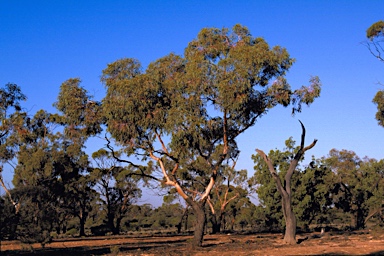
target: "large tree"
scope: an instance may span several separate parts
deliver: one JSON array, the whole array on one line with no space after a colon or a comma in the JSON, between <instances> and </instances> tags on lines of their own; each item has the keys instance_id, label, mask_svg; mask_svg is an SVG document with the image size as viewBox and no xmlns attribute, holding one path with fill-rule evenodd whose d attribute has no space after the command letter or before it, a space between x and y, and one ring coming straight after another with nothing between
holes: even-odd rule
<instances>
[{"instance_id":1,"label":"large tree","mask_svg":"<svg viewBox=\"0 0 384 256\"><path fill-rule=\"evenodd\" d=\"M86 141L90 136L98 134L102 131L103 118L101 114L101 106L100 102L92 100L92 96L88 94L87 90L81 86L81 80L78 78L71 78L61 83L59 95L54 105L59 112L53 116L54 122L63 126L63 142L61 146L62 154L62 159L56 163L56 170L66 173L73 173L70 177L66 179L62 175L62 182L65 187L64 193L66 194L66 205L74 216L78 217L79 221L79 230L80 236L85 236L85 223L92 208L92 203L96 197L96 193L92 187L94 184L89 174L90 167L88 156L84 151Z\"/></svg>"},{"instance_id":2,"label":"large tree","mask_svg":"<svg viewBox=\"0 0 384 256\"><path fill-rule=\"evenodd\" d=\"M204 212L206 201L213 187L223 161L231 158L229 153L237 150L236 138L255 124L258 119L279 103L285 106L294 103L293 112L300 111L302 104L310 104L320 93L320 83L318 78L312 78L310 86L292 91L284 76L294 61L285 49L279 46L271 48L264 39L252 37L247 28L237 24L232 30L212 28L202 29L196 38L186 46L184 57L170 54L150 64L144 73L138 59L121 59L108 65L103 72L102 80L107 88L107 94L103 101L104 114L107 119L108 130L119 145L123 146L127 154L137 156L146 161L150 159L158 164L152 167L159 170L160 176L152 175L155 180L165 185L172 186L191 207L197 219L193 246L201 246L206 216ZM199 190L188 190L184 185L185 179L202 185Z\"/></svg>"},{"instance_id":3,"label":"large tree","mask_svg":"<svg viewBox=\"0 0 384 256\"><path fill-rule=\"evenodd\" d=\"M18 134L18 139L21 143L17 156L18 160L13 181L15 187L20 188L24 186L38 189L39 187L52 194L53 202L54 208L57 212L56 228L63 224L64 219L70 214L79 218L79 232L81 236L85 235L84 225L90 210L90 206L95 194L91 187L89 177L86 173L89 165L88 157L83 150L84 144L88 137L101 131L100 124L103 119L97 115L100 104L91 101L85 90L80 86L80 79L70 79L61 84L58 100L55 104L60 113L56 114L51 114L43 110L38 111L33 118L25 118L22 128L23 132ZM41 200L48 200L48 197L40 197ZM59 129L59 125L63 125L63 129Z\"/></svg>"},{"instance_id":4,"label":"large tree","mask_svg":"<svg viewBox=\"0 0 384 256\"><path fill-rule=\"evenodd\" d=\"M378 21L370 26L367 30L366 35L369 41L365 44L373 56L384 63L384 21ZM374 97L373 101L377 106L378 110L376 114L376 118L378 122L378 124L384 127L384 90L379 90Z\"/></svg>"},{"instance_id":5,"label":"large tree","mask_svg":"<svg viewBox=\"0 0 384 256\"><path fill-rule=\"evenodd\" d=\"M296 228L297 222L292 205L293 196L292 191L292 177L295 171L305 152L315 146L317 141L316 139L309 145L305 147L305 130L304 126L300 121L302 129L302 133L300 145L294 154L289 159L289 161L274 161L269 157L260 149L256 149L257 153L261 156L267 165L270 173L276 184L279 193L281 197L282 209L283 214L285 222L285 228L284 241L289 244L296 244ZM284 170L285 173L284 178L281 178L277 169Z\"/></svg>"}]
</instances>

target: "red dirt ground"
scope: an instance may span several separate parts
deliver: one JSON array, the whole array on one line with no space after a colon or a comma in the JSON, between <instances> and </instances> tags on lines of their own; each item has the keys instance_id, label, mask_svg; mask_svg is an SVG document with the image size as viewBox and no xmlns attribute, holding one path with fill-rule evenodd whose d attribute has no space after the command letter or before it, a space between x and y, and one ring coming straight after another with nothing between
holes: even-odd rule
<instances>
[{"instance_id":1,"label":"red dirt ground","mask_svg":"<svg viewBox=\"0 0 384 256\"><path fill-rule=\"evenodd\" d=\"M372 235L368 233L360 232L362 233L329 233L322 237L315 233L298 235L297 238L300 244L294 245L287 245L283 243L282 236L278 234L263 234L241 235L235 234L205 235L202 249L192 250L189 242L193 236L173 236L161 237L157 236L137 237L118 236L110 237L96 237L81 239L68 239L56 240L42 248L40 244L32 244L33 249L28 245L24 245L17 241L1 241L1 255L107 255L180 255L189 255L204 256L211 255L215 256L222 255L299 255L384 255L384 234L380 234Z\"/></svg>"}]
</instances>

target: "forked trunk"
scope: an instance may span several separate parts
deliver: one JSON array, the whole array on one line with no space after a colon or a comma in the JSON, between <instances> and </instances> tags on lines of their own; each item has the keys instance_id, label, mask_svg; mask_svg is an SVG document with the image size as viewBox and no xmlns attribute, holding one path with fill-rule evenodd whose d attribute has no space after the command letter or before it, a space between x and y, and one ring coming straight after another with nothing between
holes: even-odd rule
<instances>
[{"instance_id":1,"label":"forked trunk","mask_svg":"<svg viewBox=\"0 0 384 256\"><path fill-rule=\"evenodd\" d=\"M296 218L292 209L292 204L291 197L292 193L291 184L291 179L294 172L300 160L306 151L314 147L317 141L316 139L308 146L304 148L305 134L305 128L301 121L299 121L302 127L302 132L300 148L299 149L291 161L284 180L284 186L278 174L272 161L268 157L262 150L256 149L256 150L263 158L266 163L271 174L276 183L277 188L281 196L283 212L286 224L286 228L284 237L284 241L288 244L296 244Z\"/></svg>"}]
</instances>

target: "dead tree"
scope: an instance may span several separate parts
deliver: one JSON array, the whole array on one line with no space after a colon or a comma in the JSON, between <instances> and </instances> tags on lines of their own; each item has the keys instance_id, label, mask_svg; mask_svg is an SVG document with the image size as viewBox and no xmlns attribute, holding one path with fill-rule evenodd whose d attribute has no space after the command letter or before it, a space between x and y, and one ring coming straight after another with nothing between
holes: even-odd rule
<instances>
[{"instance_id":1,"label":"dead tree","mask_svg":"<svg viewBox=\"0 0 384 256\"><path fill-rule=\"evenodd\" d=\"M308 146L304 148L305 138L305 128L301 121L299 121L302 128L301 143L299 148L293 159L291 161L287 172L283 181L280 178L271 160L262 150L256 149L257 153L262 156L267 165L270 172L272 176L275 181L282 200L282 208L286 226L284 238L284 241L289 244L296 244L296 218L292 206L292 196L291 179L294 172L300 160L303 156L305 152L315 146L317 141L316 139Z\"/></svg>"}]
</instances>

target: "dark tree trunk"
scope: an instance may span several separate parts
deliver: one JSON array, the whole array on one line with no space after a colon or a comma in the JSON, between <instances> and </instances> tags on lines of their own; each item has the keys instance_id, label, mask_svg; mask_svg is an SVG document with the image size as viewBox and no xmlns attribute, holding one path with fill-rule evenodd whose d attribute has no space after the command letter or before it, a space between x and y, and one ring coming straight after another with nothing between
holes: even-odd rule
<instances>
[{"instance_id":1,"label":"dark tree trunk","mask_svg":"<svg viewBox=\"0 0 384 256\"><path fill-rule=\"evenodd\" d=\"M188 216L190 215L186 214L185 219L184 226L184 230L187 231L188 231Z\"/></svg>"},{"instance_id":2,"label":"dark tree trunk","mask_svg":"<svg viewBox=\"0 0 384 256\"><path fill-rule=\"evenodd\" d=\"M182 221L180 221L176 226L177 230L177 234L180 234L181 233L181 229Z\"/></svg>"},{"instance_id":3,"label":"dark tree trunk","mask_svg":"<svg viewBox=\"0 0 384 256\"><path fill-rule=\"evenodd\" d=\"M195 248L202 247L203 238L204 232L204 228L206 223L205 206L204 208L205 202L205 201L200 202L196 202L192 200L188 200L188 202L192 208L194 214L196 219L196 221L194 229L194 236L192 242L192 248Z\"/></svg>"},{"instance_id":4,"label":"dark tree trunk","mask_svg":"<svg viewBox=\"0 0 384 256\"><path fill-rule=\"evenodd\" d=\"M177 228L177 233L179 234L181 233L181 229L184 217L186 219L185 222L184 229L186 232L187 228L187 221L188 207L186 207L185 210L184 210L179 222L176 226Z\"/></svg>"},{"instance_id":5,"label":"dark tree trunk","mask_svg":"<svg viewBox=\"0 0 384 256\"><path fill-rule=\"evenodd\" d=\"M79 218L80 223L80 227L79 234L80 232L80 237L85 236L85 227L86 217L82 215L80 215Z\"/></svg>"},{"instance_id":6,"label":"dark tree trunk","mask_svg":"<svg viewBox=\"0 0 384 256\"><path fill-rule=\"evenodd\" d=\"M112 231L114 235L116 235L120 234L120 229L122 218L122 216L118 217L116 220L116 224L113 229Z\"/></svg>"},{"instance_id":7,"label":"dark tree trunk","mask_svg":"<svg viewBox=\"0 0 384 256\"><path fill-rule=\"evenodd\" d=\"M282 196L282 202L283 212L286 224L286 227L284 237L284 241L288 244L296 244L296 218L292 209L291 199L290 196Z\"/></svg>"},{"instance_id":8,"label":"dark tree trunk","mask_svg":"<svg viewBox=\"0 0 384 256\"><path fill-rule=\"evenodd\" d=\"M110 231L110 232L114 233L115 231L114 219L114 215L111 210L108 210L107 215L107 225Z\"/></svg>"},{"instance_id":9,"label":"dark tree trunk","mask_svg":"<svg viewBox=\"0 0 384 256\"><path fill-rule=\"evenodd\" d=\"M220 232L221 221L217 219L217 215L215 214L213 214L211 219L212 229L212 234L216 234Z\"/></svg>"},{"instance_id":10,"label":"dark tree trunk","mask_svg":"<svg viewBox=\"0 0 384 256\"><path fill-rule=\"evenodd\" d=\"M358 209L352 212L351 215L351 227L356 230L364 228L365 225L364 220L364 215L363 211L359 208Z\"/></svg>"}]
</instances>

